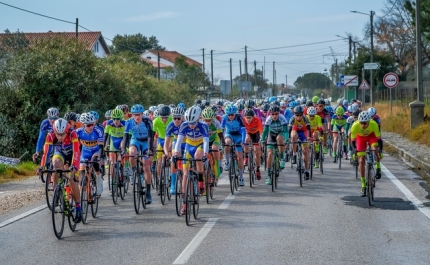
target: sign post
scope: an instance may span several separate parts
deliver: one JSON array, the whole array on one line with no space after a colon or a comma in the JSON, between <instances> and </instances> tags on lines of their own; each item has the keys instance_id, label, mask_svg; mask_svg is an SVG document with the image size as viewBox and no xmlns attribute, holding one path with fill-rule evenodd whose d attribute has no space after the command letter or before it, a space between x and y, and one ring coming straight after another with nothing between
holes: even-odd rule
<instances>
[{"instance_id":1,"label":"sign post","mask_svg":"<svg viewBox=\"0 0 430 265\"><path fill-rule=\"evenodd\" d=\"M392 88L396 87L398 84L399 80L397 74L390 72L383 77L383 81L384 85L390 89L390 114L392 114Z\"/></svg>"}]
</instances>

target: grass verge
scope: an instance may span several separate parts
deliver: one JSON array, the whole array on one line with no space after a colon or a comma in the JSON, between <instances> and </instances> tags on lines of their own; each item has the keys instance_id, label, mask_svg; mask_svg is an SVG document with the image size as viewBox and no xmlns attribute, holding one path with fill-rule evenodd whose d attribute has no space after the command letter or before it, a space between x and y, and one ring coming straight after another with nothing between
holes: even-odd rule
<instances>
[{"instance_id":1,"label":"grass verge","mask_svg":"<svg viewBox=\"0 0 430 265\"><path fill-rule=\"evenodd\" d=\"M24 179L29 177L34 176L38 166L32 162L21 162L15 166L11 166L2 164L0 164L0 184L2 184L6 182Z\"/></svg>"}]
</instances>

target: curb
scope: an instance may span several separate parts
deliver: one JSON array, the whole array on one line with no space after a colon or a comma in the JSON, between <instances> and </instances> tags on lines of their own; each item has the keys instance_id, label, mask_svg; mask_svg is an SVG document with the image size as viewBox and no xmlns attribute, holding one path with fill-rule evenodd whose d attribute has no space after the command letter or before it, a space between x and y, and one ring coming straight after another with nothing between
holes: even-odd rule
<instances>
[{"instance_id":1,"label":"curb","mask_svg":"<svg viewBox=\"0 0 430 265\"><path fill-rule=\"evenodd\" d=\"M398 147L391 142L386 140L387 139L383 139L384 141L384 145L386 144L395 150L398 156L401 157L405 159L413 165L419 174L423 177L428 178L430 179L430 164L423 161L414 156L410 153L403 149Z\"/></svg>"}]
</instances>

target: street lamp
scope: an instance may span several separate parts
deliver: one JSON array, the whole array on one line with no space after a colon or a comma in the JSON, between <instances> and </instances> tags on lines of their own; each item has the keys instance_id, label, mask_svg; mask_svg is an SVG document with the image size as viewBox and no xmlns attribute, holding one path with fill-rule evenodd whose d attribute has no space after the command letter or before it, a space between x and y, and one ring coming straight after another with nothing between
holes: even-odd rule
<instances>
[{"instance_id":1,"label":"street lamp","mask_svg":"<svg viewBox=\"0 0 430 265\"><path fill-rule=\"evenodd\" d=\"M357 11L351 11L352 13L356 13L370 16L370 30L371 45L370 58L372 64L373 62L373 17L375 14L375 12L374 11L370 11L370 15L369 14ZM374 106L373 95L373 70L370 70L370 96L371 106Z\"/></svg>"}]
</instances>

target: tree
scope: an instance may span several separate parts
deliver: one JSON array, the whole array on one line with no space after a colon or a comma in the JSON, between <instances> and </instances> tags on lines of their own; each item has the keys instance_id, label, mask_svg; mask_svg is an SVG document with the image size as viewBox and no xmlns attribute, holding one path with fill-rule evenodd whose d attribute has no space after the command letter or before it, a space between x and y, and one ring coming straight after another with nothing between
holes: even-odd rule
<instances>
[{"instance_id":1,"label":"tree","mask_svg":"<svg viewBox=\"0 0 430 265\"><path fill-rule=\"evenodd\" d=\"M112 44L113 45L109 47L113 54L117 54L124 51L129 51L135 53L140 54L147 50L165 50L165 47L159 45L159 42L155 36L147 37L139 33L136 34L130 35L124 34L126 35L116 35L113 39Z\"/></svg>"},{"instance_id":2,"label":"tree","mask_svg":"<svg viewBox=\"0 0 430 265\"><path fill-rule=\"evenodd\" d=\"M294 84L295 85L297 89L308 89L313 90L317 89L326 88L328 83L330 83L330 79L325 75L320 73L307 73L302 76L298 77Z\"/></svg>"},{"instance_id":3,"label":"tree","mask_svg":"<svg viewBox=\"0 0 430 265\"><path fill-rule=\"evenodd\" d=\"M429 41L430 41L430 2L428 1L422 1L424 0L420 1L421 25L421 31L424 37ZM406 0L404 6L409 13L412 19L411 24L415 26L415 9L416 3L409 0Z\"/></svg>"},{"instance_id":4,"label":"tree","mask_svg":"<svg viewBox=\"0 0 430 265\"><path fill-rule=\"evenodd\" d=\"M199 66L188 64L185 56L180 56L175 59L174 67L166 69L167 74L174 76L174 80L179 84L188 86L191 90L195 91L201 88L209 86L210 84L209 78L207 74L205 74Z\"/></svg>"}]
</instances>

